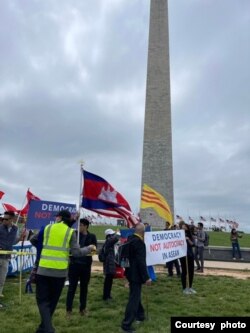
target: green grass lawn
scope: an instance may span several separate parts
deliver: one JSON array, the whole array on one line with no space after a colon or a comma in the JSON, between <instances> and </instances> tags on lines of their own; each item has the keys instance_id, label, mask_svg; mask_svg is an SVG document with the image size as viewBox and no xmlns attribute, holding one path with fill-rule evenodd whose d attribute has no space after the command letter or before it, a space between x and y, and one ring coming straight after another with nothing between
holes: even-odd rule
<instances>
[{"instance_id":1,"label":"green grass lawn","mask_svg":"<svg viewBox=\"0 0 250 333\"><path fill-rule=\"evenodd\" d=\"M197 290L197 295L183 295L182 292L180 279L176 277L169 279L165 274L157 274L157 281L150 287L143 286L142 301L148 315L148 320L138 327L137 333L170 333L170 320L171 316L249 316L250 310L249 296L246 291L250 286L250 280L239 280L229 277L205 276L195 275L193 287ZM120 331L120 323L123 317L125 307L128 295L128 289L124 287L125 279L114 281L112 292L113 296L113 302L107 305L102 300L103 277L101 273L93 273L89 287L89 293L88 308L90 312L90 317L80 317L78 313L78 289L75 301L72 319L66 319L65 314L65 304L67 287L65 287L54 316L54 325L56 328L56 333L90 333L115 333ZM1 333L34 333L39 321L39 315L35 300L35 294L22 294L22 303L19 302L19 283L18 278L8 278L5 287L4 292L5 296L4 300L5 308L0 310ZM25 278L23 281L23 289L25 282Z\"/></svg>"}]
</instances>

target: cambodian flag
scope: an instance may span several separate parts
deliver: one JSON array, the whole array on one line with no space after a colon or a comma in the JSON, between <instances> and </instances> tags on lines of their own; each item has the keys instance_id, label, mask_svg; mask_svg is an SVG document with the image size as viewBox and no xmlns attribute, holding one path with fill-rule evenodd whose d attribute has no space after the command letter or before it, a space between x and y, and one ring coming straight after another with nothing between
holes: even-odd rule
<instances>
[{"instance_id":1,"label":"cambodian flag","mask_svg":"<svg viewBox=\"0 0 250 333\"><path fill-rule=\"evenodd\" d=\"M111 184L101 177L91 173L85 170L83 170L84 183L82 197L82 207L96 212L99 214L104 215L109 217L120 218L126 218L129 227L135 220L133 214L129 205L125 198L121 194L115 190ZM132 216L132 222L130 222L128 218Z\"/></svg>"}]
</instances>

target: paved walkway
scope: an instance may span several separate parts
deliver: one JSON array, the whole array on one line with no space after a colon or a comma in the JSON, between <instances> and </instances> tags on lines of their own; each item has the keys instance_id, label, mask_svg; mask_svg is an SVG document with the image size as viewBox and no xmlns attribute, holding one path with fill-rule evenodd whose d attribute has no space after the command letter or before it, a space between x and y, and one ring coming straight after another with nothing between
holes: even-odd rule
<instances>
[{"instance_id":1,"label":"paved walkway","mask_svg":"<svg viewBox=\"0 0 250 333\"><path fill-rule=\"evenodd\" d=\"M207 268L220 269L239 270L249 270L250 272L250 263L247 263L243 261L229 262L210 261L209 261L205 261L203 265Z\"/></svg>"},{"instance_id":2,"label":"paved walkway","mask_svg":"<svg viewBox=\"0 0 250 333\"><path fill-rule=\"evenodd\" d=\"M204 267L210 269L234 270L238 270L242 271L242 270L250 272L250 264L249 262L239 261L234 261L228 262L216 261L208 260L204 262ZM94 262L96 262L97 266L98 264L102 265L101 264L98 260L98 256L96 254L93 258Z\"/></svg>"}]
</instances>

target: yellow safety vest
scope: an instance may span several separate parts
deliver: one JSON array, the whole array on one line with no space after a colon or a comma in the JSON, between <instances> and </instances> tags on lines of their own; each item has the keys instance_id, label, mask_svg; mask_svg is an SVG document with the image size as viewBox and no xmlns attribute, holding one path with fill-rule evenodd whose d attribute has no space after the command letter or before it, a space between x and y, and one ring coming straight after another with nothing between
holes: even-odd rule
<instances>
[{"instance_id":1,"label":"yellow safety vest","mask_svg":"<svg viewBox=\"0 0 250 333\"><path fill-rule=\"evenodd\" d=\"M43 246L39 263L39 267L49 268L53 269L64 270L68 268L69 251L70 247L69 245L72 234L74 231L61 221L60 223L56 223L52 225L47 225L44 230Z\"/></svg>"}]
</instances>

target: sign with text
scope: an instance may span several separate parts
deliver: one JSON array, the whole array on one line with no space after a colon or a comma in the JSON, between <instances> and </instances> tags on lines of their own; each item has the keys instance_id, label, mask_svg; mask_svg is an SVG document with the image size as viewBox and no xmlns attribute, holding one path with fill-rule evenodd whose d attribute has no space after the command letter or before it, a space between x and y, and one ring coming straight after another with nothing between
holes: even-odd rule
<instances>
[{"instance_id":1,"label":"sign with text","mask_svg":"<svg viewBox=\"0 0 250 333\"><path fill-rule=\"evenodd\" d=\"M31 271L32 268L35 262L36 257L35 252L36 254L36 248L32 246L30 242L28 241L23 242L25 243L20 242L17 244L13 246L13 251L17 251L17 253L11 255L11 259L9 261L8 273L7 274L8 276L13 275L17 275L15 274L20 273L21 267L23 272ZM25 253L25 255L20 256L19 254L21 251Z\"/></svg>"},{"instance_id":2,"label":"sign with text","mask_svg":"<svg viewBox=\"0 0 250 333\"><path fill-rule=\"evenodd\" d=\"M146 259L147 265L165 264L167 262L177 259L181 257L186 256L187 251L187 247L184 230L169 230L165 231L146 232L144 236L147 254Z\"/></svg>"},{"instance_id":3,"label":"sign with text","mask_svg":"<svg viewBox=\"0 0 250 333\"><path fill-rule=\"evenodd\" d=\"M37 200L31 200L31 201L28 213L27 222L27 228L32 229L39 229L42 227L55 222L55 216L59 211L63 210L67 210L72 214L76 214L77 210L75 204L72 204L56 202Z\"/></svg>"}]
</instances>

